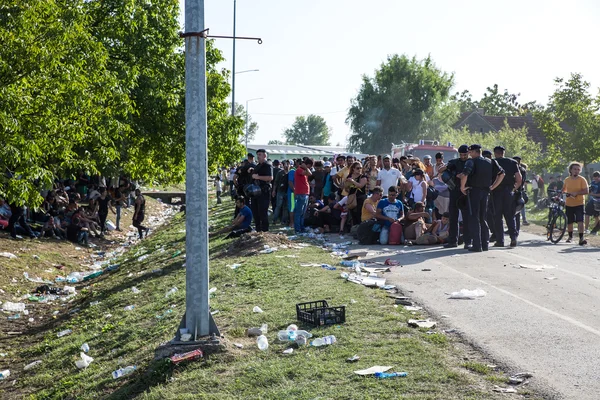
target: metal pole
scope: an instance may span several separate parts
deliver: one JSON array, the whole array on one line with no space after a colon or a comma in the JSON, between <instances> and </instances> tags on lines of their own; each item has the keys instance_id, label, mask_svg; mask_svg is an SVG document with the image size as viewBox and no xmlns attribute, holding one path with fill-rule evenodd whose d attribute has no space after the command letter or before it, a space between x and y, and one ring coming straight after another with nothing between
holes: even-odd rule
<instances>
[{"instance_id":1,"label":"metal pole","mask_svg":"<svg viewBox=\"0 0 600 400\"><path fill-rule=\"evenodd\" d=\"M236 54L236 12L237 0L234 0L234 6L233 29L233 51L232 64L233 62L232 71L232 108L231 115L235 117L235 84L236 64L235 60Z\"/></svg>"},{"instance_id":2,"label":"metal pole","mask_svg":"<svg viewBox=\"0 0 600 400\"><path fill-rule=\"evenodd\" d=\"M205 38L198 36L185 37L186 97L186 232L186 270L186 307L185 326L195 341L198 337L207 336L211 333L208 297L209 278L208 237L208 197L207 126L206 69ZM204 30L204 0L185 0L185 26L187 31L196 32Z\"/></svg>"},{"instance_id":3,"label":"metal pole","mask_svg":"<svg viewBox=\"0 0 600 400\"><path fill-rule=\"evenodd\" d=\"M248 106L249 101L246 101L246 110L245 129L245 139L246 155L248 152L248 113L249 115Z\"/></svg>"}]
</instances>

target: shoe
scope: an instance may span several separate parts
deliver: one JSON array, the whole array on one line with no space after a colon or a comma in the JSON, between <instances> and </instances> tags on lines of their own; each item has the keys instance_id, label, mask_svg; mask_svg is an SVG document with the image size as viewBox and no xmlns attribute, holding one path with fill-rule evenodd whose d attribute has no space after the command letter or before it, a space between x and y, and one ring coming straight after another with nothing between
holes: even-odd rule
<instances>
[{"instance_id":1,"label":"shoe","mask_svg":"<svg viewBox=\"0 0 600 400\"><path fill-rule=\"evenodd\" d=\"M572 242L572 238L567 238L566 243L571 243Z\"/></svg>"},{"instance_id":2,"label":"shoe","mask_svg":"<svg viewBox=\"0 0 600 400\"><path fill-rule=\"evenodd\" d=\"M482 249L471 247L467 249L469 250L467 251L472 252L481 252L484 250Z\"/></svg>"},{"instance_id":3,"label":"shoe","mask_svg":"<svg viewBox=\"0 0 600 400\"><path fill-rule=\"evenodd\" d=\"M448 243L443 246L445 248L456 248L459 246L455 243Z\"/></svg>"},{"instance_id":4,"label":"shoe","mask_svg":"<svg viewBox=\"0 0 600 400\"><path fill-rule=\"evenodd\" d=\"M585 229L584 234L590 234L590 233L589 229Z\"/></svg>"},{"instance_id":5,"label":"shoe","mask_svg":"<svg viewBox=\"0 0 600 400\"><path fill-rule=\"evenodd\" d=\"M493 247L505 247L505 244L503 243L498 242L494 243Z\"/></svg>"},{"instance_id":6,"label":"shoe","mask_svg":"<svg viewBox=\"0 0 600 400\"><path fill-rule=\"evenodd\" d=\"M587 245L587 240L583 239L579 241L579 244L580 246Z\"/></svg>"},{"instance_id":7,"label":"shoe","mask_svg":"<svg viewBox=\"0 0 600 400\"><path fill-rule=\"evenodd\" d=\"M468 250L472 248L472 245L468 244L464 244L463 248L466 250Z\"/></svg>"},{"instance_id":8,"label":"shoe","mask_svg":"<svg viewBox=\"0 0 600 400\"><path fill-rule=\"evenodd\" d=\"M515 240L511 240L510 245L511 248L513 248L517 247L517 241Z\"/></svg>"},{"instance_id":9,"label":"shoe","mask_svg":"<svg viewBox=\"0 0 600 400\"><path fill-rule=\"evenodd\" d=\"M483 252L488 251L489 251L489 247L482 247L482 251L485 251Z\"/></svg>"},{"instance_id":10,"label":"shoe","mask_svg":"<svg viewBox=\"0 0 600 400\"><path fill-rule=\"evenodd\" d=\"M490 236L489 241L492 242L496 242L497 240L495 235L494 234Z\"/></svg>"},{"instance_id":11,"label":"shoe","mask_svg":"<svg viewBox=\"0 0 600 400\"><path fill-rule=\"evenodd\" d=\"M525 226L529 226L531 224L527 221L523 221L523 225Z\"/></svg>"}]
</instances>

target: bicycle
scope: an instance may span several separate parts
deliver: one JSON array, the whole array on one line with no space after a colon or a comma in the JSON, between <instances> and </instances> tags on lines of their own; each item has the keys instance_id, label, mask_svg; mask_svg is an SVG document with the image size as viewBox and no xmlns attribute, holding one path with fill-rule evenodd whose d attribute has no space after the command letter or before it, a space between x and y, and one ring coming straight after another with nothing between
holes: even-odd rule
<instances>
[{"instance_id":1,"label":"bicycle","mask_svg":"<svg viewBox=\"0 0 600 400\"><path fill-rule=\"evenodd\" d=\"M565 233L567 225L567 219L564 212L565 202L562 197L562 192L558 191L548 191L549 195L552 193L556 195L549 197L549 204L548 206L549 210L547 228L547 240L549 240L556 245L563 237Z\"/></svg>"}]
</instances>

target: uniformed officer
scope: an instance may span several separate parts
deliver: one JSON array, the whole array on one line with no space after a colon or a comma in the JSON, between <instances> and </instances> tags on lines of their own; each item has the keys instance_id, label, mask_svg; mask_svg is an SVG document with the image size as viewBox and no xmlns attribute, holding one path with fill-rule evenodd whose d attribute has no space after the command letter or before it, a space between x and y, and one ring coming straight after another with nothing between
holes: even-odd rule
<instances>
[{"instance_id":1,"label":"uniformed officer","mask_svg":"<svg viewBox=\"0 0 600 400\"><path fill-rule=\"evenodd\" d=\"M517 238L515 226L515 212L514 191L521 186L522 178L516 161L505 157L505 148L502 146L495 146L494 151L495 159L500 167L505 171L505 176L501 183L492 193L492 198L495 212L494 217L494 229L496 241L493 247L504 247L504 235L503 216L506 223L507 228L511 240L510 247L517 247Z\"/></svg>"},{"instance_id":2,"label":"uniformed officer","mask_svg":"<svg viewBox=\"0 0 600 400\"><path fill-rule=\"evenodd\" d=\"M459 158L449 160L448 164L439 169L440 174L448 171L452 176L452 180L454 184L454 189L450 190L449 207L450 218L449 219L450 224L448 242L444 247L449 248L453 248L458 246L459 228L459 213L458 200L461 195L460 188L460 181L465 164L468 159L468 145L462 145L458 148ZM465 244L465 249L471 243L468 234L468 208L466 207L460 210L462 214L463 224L463 236Z\"/></svg>"},{"instance_id":3,"label":"uniformed officer","mask_svg":"<svg viewBox=\"0 0 600 400\"><path fill-rule=\"evenodd\" d=\"M521 163L521 156L514 156L513 158L517 163L520 172L522 177L522 181L520 185L516 188L516 192L524 190L524 186L527 179L527 174L526 169ZM521 216L523 216L523 225L530 225L525 219L525 210L524 212L525 206L520 213L516 213L515 218L515 222L516 236L518 237L520 231L521 221ZM519 194L515 193L515 197Z\"/></svg>"},{"instance_id":4,"label":"uniformed officer","mask_svg":"<svg viewBox=\"0 0 600 400\"><path fill-rule=\"evenodd\" d=\"M491 232L490 242L495 241L495 230L494 213L495 215L494 208L494 203L490 197L488 200L488 205L486 215L486 221ZM486 149L481 152L483 157L492 160L492 152Z\"/></svg>"},{"instance_id":5,"label":"uniformed officer","mask_svg":"<svg viewBox=\"0 0 600 400\"><path fill-rule=\"evenodd\" d=\"M502 181L504 177L504 172L495 160L490 160L481 156L481 146L478 144L473 144L469 148L471 158L465 164L461 180L461 191L468 196L470 207L470 212L468 228L472 241L472 247L467 250L474 252L488 251L489 229L486 220L487 204L490 191L495 189Z\"/></svg>"}]
</instances>

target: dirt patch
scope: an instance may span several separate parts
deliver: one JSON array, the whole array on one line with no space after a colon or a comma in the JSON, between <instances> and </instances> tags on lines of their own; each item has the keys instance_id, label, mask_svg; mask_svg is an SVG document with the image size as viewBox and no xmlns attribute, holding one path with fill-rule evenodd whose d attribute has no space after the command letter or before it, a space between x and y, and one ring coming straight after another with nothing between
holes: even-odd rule
<instances>
[{"instance_id":1,"label":"dirt patch","mask_svg":"<svg viewBox=\"0 0 600 400\"><path fill-rule=\"evenodd\" d=\"M227 250L225 250L224 255L231 257L245 257L254 255L268 248L278 248L283 245L288 247L293 245L293 242L288 239L284 234L277 234L266 232L252 232L244 234L238 239L230 244Z\"/></svg>"}]
</instances>

